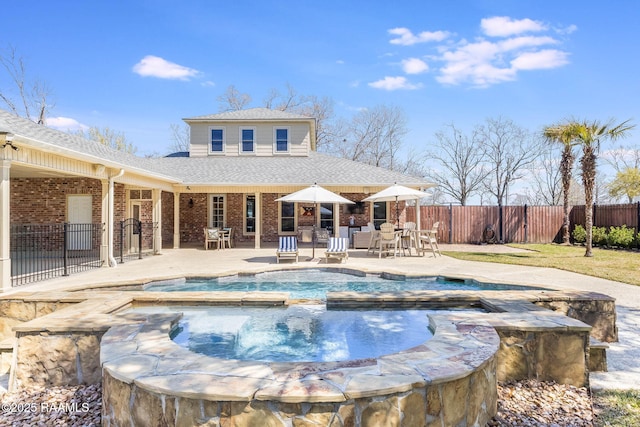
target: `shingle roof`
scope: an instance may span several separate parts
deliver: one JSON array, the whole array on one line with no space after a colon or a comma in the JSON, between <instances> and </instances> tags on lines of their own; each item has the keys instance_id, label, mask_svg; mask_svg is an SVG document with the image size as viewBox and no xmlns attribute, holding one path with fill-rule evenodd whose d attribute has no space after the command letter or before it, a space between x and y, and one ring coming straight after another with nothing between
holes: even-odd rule
<instances>
[{"instance_id":1,"label":"shingle roof","mask_svg":"<svg viewBox=\"0 0 640 427\"><path fill-rule=\"evenodd\" d=\"M251 109L232 111L215 114L192 117L182 119L185 121L211 121L215 120L236 121L260 121L264 120L268 121L277 120L313 120L312 117L291 113L286 111L274 110L266 108L254 108Z\"/></svg>"},{"instance_id":2,"label":"shingle roof","mask_svg":"<svg viewBox=\"0 0 640 427\"><path fill-rule=\"evenodd\" d=\"M7 111L0 109L0 132L7 132L29 140L33 140L48 146L50 151L64 151L69 155L100 163L109 163L121 166L125 166L130 169L149 174L158 174L154 164L146 159L121 151L113 149L97 142L79 136L56 130L15 115ZM170 175L165 178L170 179Z\"/></svg>"},{"instance_id":3,"label":"shingle roof","mask_svg":"<svg viewBox=\"0 0 640 427\"><path fill-rule=\"evenodd\" d=\"M429 186L429 182L423 179L342 158L337 158L323 153L311 152L308 157L300 156L236 156L232 157L216 156L181 158L167 158L151 159L155 164L156 170L171 173L182 180L184 184L255 185L308 185L315 182L321 185L389 185L396 183L413 186Z\"/></svg>"}]
</instances>

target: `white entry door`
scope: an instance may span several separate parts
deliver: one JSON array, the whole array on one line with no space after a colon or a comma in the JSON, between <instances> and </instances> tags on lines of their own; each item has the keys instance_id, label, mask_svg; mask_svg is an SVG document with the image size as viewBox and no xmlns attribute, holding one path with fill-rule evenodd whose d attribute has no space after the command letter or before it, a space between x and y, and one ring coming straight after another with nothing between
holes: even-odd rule
<instances>
[{"instance_id":1,"label":"white entry door","mask_svg":"<svg viewBox=\"0 0 640 427\"><path fill-rule=\"evenodd\" d=\"M91 234L92 212L92 195L69 195L67 198L67 222L69 223L68 250L87 250L91 249Z\"/></svg>"}]
</instances>

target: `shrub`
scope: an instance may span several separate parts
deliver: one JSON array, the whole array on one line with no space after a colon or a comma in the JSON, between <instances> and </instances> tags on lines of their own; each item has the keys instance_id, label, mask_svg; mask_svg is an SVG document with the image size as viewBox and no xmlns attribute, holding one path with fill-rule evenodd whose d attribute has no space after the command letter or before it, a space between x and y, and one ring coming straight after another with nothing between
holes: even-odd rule
<instances>
[{"instance_id":1,"label":"shrub","mask_svg":"<svg viewBox=\"0 0 640 427\"><path fill-rule=\"evenodd\" d=\"M608 242L608 237L607 232L605 227L600 227L592 226L592 244L599 246L606 246ZM586 232L585 228L581 225L576 225L573 231L572 235L575 243L582 244L586 242Z\"/></svg>"},{"instance_id":2,"label":"shrub","mask_svg":"<svg viewBox=\"0 0 640 427\"><path fill-rule=\"evenodd\" d=\"M634 244L635 238L634 233L635 235L634 229L625 227L626 225L619 227L610 227L609 236L609 245L614 246L625 248L630 248Z\"/></svg>"},{"instance_id":3,"label":"shrub","mask_svg":"<svg viewBox=\"0 0 640 427\"><path fill-rule=\"evenodd\" d=\"M576 224L574 229L572 233L572 237L573 237L575 243L582 244L586 242L586 231L584 227L582 225Z\"/></svg>"},{"instance_id":4,"label":"shrub","mask_svg":"<svg viewBox=\"0 0 640 427\"><path fill-rule=\"evenodd\" d=\"M595 225L592 229L592 238L593 244L599 246L603 246L601 247L607 246L608 242L608 238L607 231L605 227L595 227Z\"/></svg>"}]
</instances>

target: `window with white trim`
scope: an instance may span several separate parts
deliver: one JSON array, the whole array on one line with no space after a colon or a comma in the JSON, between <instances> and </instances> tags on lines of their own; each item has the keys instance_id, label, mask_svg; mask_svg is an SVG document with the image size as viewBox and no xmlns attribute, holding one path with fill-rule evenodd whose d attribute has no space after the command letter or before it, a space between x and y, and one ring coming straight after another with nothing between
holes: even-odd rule
<instances>
[{"instance_id":1,"label":"window with white trim","mask_svg":"<svg viewBox=\"0 0 640 427\"><path fill-rule=\"evenodd\" d=\"M213 228L221 228L225 227L225 195L210 195L209 198L210 202L209 203L209 226Z\"/></svg>"},{"instance_id":2,"label":"window with white trim","mask_svg":"<svg viewBox=\"0 0 640 427\"><path fill-rule=\"evenodd\" d=\"M256 199L255 195L245 195L244 218L244 234L255 234L256 218Z\"/></svg>"},{"instance_id":3,"label":"window with white trim","mask_svg":"<svg viewBox=\"0 0 640 427\"><path fill-rule=\"evenodd\" d=\"M274 128L274 153L289 153L289 128L283 127Z\"/></svg>"},{"instance_id":4,"label":"window with white trim","mask_svg":"<svg viewBox=\"0 0 640 427\"><path fill-rule=\"evenodd\" d=\"M239 147L241 153L255 153L255 136L256 132L255 128L251 127L252 128L240 128L240 136Z\"/></svg>"},{"instance_id":5,"label":"window with white trim","mask_svg":"<svg viewBox=\"0 0 640 427\"><path fill-rule=\"evenodd\" d=\"M223 153L225 146L225 129L221 127L217 128L211 128L209 130L210 136L209 153Z\"/></svg>"}]
</instances>

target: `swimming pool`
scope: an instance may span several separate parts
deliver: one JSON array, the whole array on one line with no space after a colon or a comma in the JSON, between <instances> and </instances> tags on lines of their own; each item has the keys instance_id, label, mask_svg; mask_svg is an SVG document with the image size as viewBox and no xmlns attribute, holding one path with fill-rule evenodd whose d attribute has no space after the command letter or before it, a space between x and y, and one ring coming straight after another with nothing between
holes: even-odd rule
<instances>
[{"instance_id":1,"label":"swimming pool","mask_svg":"<svg viewBox=\"0 0 640 427\"><path fill-rule=\"evenodd\" d=\"M400 276L364 275L349 274L319 269L301 269L259 273L254 275L237 275L215 278L189 279L152 284L145 287L145 291L200 291L289 292L291 299L325 300L327 292L353 291L366 293L381 292L395 292L417 290L499 290L542 289L523 286L488 283L483 283L472 280L463 280L434 277L405 278Z\"/></svg>"}]
</instances>

